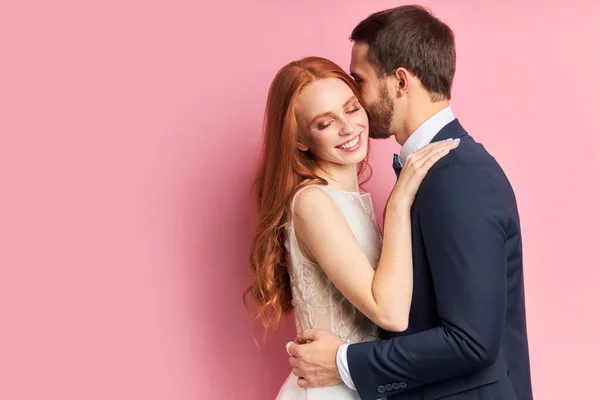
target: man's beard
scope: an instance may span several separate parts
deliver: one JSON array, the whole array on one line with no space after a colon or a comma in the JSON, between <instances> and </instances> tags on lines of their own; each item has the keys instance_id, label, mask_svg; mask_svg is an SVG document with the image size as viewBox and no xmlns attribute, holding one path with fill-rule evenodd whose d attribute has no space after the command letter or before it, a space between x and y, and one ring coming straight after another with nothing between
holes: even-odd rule
<instances>
[{"instance_id":1,"label":"man's beard","mask_svg":"<svg viewBox=\"0 0 600 400\"><path fill-rule=\"evenodd\" d=\"M379 92L379 100L367 109L369 120L369 137L376 139L382 139L389 138L392 134L390 128L393 116L393 101L390 99L388 90L386 84L381 84Z\"/></svg>"}]
</instances>

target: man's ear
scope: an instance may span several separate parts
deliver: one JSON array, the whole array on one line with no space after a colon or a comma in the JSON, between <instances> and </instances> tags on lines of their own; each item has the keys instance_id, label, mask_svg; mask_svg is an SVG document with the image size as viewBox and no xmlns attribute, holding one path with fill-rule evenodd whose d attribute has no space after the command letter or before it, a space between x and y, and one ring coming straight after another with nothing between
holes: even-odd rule
<instances>
[{"instance_id":1,"label":"man's ear","mask_svg":"<svg viewBox=\"0 0 600 400\"><path fill-rule=\"evenodd\" d=\"M396 97L400 97L405 94L406 94L409 89L411 83L411 79L410 79L412 75L409 71L402 67L400 67L395 70L394 75L395 81Z\"/></svg>"}]
</instances>

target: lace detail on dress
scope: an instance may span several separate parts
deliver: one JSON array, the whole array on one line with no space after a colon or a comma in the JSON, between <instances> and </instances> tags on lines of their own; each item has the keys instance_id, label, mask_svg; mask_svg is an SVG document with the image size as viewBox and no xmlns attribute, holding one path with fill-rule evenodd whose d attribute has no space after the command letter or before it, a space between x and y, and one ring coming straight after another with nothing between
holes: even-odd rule
<instances>
[{"instance_id":1,"label":"lace detail on dress","mask_svg":"<svg viewBox=\"0 0 600 400\"><path fill-rule=\"evenodd\" d=\"M352 343L377 339L379 328L351 304L332 283L319 265L305 258L300 251L296 238L292 220L289 225L287 233L288 265L290 275L292 294L292 304L295 308L296 326L298 332L313 328L329 330L337 335L346 343ZM319 186L330 195L343 213L359 244L375 269L377 265L381 251L382 234L374 214L370 195L350 192L343 192L327 187Z\"/></svg>"}]
</instances>

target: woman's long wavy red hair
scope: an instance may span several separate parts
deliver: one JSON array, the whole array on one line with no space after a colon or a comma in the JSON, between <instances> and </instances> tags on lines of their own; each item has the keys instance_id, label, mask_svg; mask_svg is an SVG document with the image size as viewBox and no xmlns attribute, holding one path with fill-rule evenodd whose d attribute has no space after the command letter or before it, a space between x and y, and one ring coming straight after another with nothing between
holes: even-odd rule
<instances>
[{"instance_id":1,"label":"woman's long wavy red hair","mask_svg":"<svg viewBox=\"0 0 600 400\"><path fill-rule=\"evenodd\" d=\"M309 57L289 63L278 72L270 86L265 114L262 151L254 183L259 221L250 250L250 264L255 280L244 293L244 303L250 294L258 308L257 319L262 319L266 334L269 329L275 329L279 324L281 317L292 310L292 296L287 268L285 241L286 227L290 217L290 205L295 193L303 187L312 184L327 185L326 181L314 173L315 161L308 152L301 152L297 147L299 135L295 112L295 108L299 95L303 88L312 82L327 78L338 78L345 82L360 101L360 93L355 81L337 65L329 60L317 57ZM358 173L361 178L368 171L361 184L370 178L371 170L366 158L359 164Z\"/></svg>"}]
</instances>

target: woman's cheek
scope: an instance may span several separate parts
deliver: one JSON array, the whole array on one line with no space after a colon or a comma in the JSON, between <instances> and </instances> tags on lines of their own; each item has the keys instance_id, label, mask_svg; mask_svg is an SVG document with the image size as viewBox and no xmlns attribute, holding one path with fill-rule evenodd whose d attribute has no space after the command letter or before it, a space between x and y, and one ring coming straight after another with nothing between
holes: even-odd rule
<instances>
[{"instance_id":1,"label":"woman's cheek","mask_svg":"<svg viewBox=\"0 0 600 400\"><path fill-rule=\"evenodd\" d=\"M365 126L368 122L368 117L364 109L360 111L354 119L354 123L358 125Z\"/></svg>"}]
</instances>

